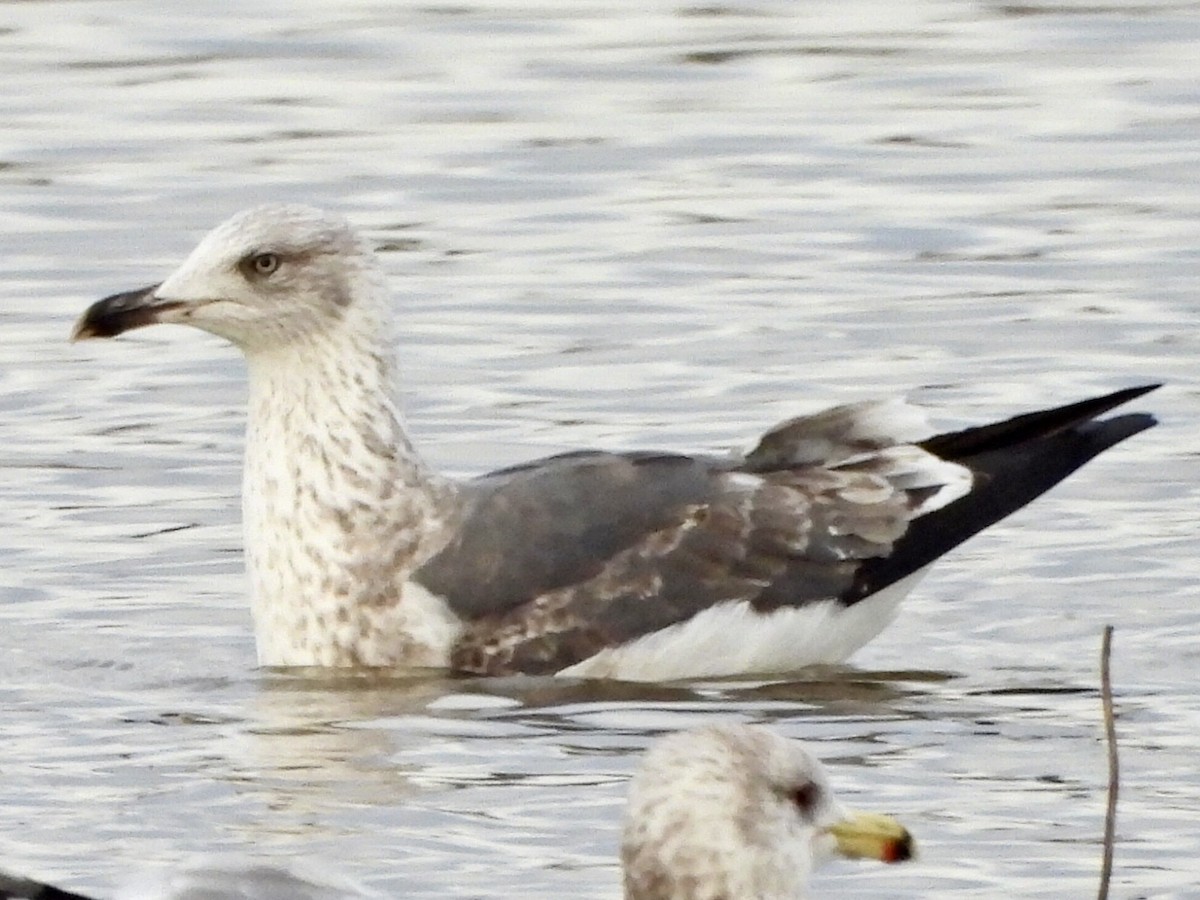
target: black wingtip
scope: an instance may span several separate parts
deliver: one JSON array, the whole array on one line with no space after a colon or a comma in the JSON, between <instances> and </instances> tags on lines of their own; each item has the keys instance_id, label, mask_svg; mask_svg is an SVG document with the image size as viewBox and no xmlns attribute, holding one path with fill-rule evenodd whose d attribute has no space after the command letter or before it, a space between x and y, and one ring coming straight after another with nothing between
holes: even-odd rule
<instances>
[{"instance_id":1,"label":"black wingtip","mask_svg":"<svg viewBox=\"0 0 1200 900\"><path fill-rule=\"evenodd\" d=\"M972 536L1031 502L1105 450L1157 424L1154 416L1146 413L1130 413L1099 420L1096 416L1160 387L1155 384L1130 388L1063 407L1026 414L1001 422L938 436L922 443L923 449L970 468L974 475L974 485L968 495L913 521L907 533L894 545L891 555L866 560L856 574L854 583L841 599L851 604L924 567Z\"/></svg>"},{"instance_id":2,"label":"black wingtip","mask_svg":"<svg viewBox=\"0 0 1200 900\"><path fill-rule=\"evenodd\" d=\"M1164 382L1154 382L1147 384L1125 388L1097 398L1091 401L1083 401L1084 403L1106 401L1112 401L1110 408L1120 405L1163 387Z\"/></svg>"},{"instance_id":3,"label":"black wingtip","mask_svg":"<svg viewBox=\"0 0 1200 900\"><path fill-rule=\"evenodd\" d=\"M1059 407L1027 413L996 423L938 435L925 441L921 445L924 449L944 459L961 460L1069 430L1161 387L1163 383L1153 383L1123 389L1107 394ZM1147 417L1149 422L1136 430L1142 430L1155 424L1153 417Z\"/></svg>"},{"instance_id":4,"label":"black wingtip","mask_svg":"<svg viewBox=\"0 0 1200 900\"><path fill-rule=\"evenodd\" d=\"M1154 415L1146 413L1130 413L1119 416L1088 422L1078 426L1077 430L1082 434L1094 435L1102 441L1103 445L1097 453L1158 424L1158 420Z\"/></svg>"}]
</instances>

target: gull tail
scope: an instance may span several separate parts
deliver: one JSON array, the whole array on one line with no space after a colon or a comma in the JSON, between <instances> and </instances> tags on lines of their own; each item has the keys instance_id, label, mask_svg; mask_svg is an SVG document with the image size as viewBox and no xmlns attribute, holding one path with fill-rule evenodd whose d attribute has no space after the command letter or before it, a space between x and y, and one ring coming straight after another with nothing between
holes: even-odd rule
<instances>
[{"instance_id":1,"label":"gull tail","mask_svg":"<svg viewBox=\"0 0 1200 900\"><path fill-rule=\"evenodd\" d=\"M867 560L857 573L853 588L843 596L849 603L869 595L926 566L962 542L1029 503L1105 450L1157 423L1150 414L1134 413L1098 420L1103 413L1162 386L1152 383L1061 407L1021 415L1005 421L936 436L919 444L926 451L972 470L973 486L965 496L914 520L888 556Z\"/></svg>"}]
</instances>

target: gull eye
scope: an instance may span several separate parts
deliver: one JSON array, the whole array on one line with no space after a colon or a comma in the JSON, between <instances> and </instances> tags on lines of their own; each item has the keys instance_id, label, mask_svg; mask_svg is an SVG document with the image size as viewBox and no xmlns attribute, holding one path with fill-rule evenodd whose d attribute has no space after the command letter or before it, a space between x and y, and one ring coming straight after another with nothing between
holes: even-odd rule
<instances>
[{"instance_id":1,"label":"gull eye","mask_svg":"<svg viewBox=\"0 0 1200 900\"><path fill-rule=\"evenodd\" d=\"M791 790L791 800L800 811L807 816L812 814L820 798L820 789L814 782L806 782Z\"/></svg>"},{"instance_id":2,"label":"gull eye","mask_svg":"<svg viewBox=\"0 0 1200 900\"><path fill-rule=\"evenodd\" d=\"M279 254L268 252L253 254L247 261L247 269L259 278L269 276L279 269L281 261Z\"/></svg>"}]
</instances>

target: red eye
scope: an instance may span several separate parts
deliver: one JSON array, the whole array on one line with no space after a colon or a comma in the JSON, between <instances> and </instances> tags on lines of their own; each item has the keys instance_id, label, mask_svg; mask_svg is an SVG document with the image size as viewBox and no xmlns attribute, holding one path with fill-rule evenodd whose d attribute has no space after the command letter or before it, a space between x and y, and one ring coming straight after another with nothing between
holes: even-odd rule
<instances>
[{"instance_id":1,"label":"red eye","mask_svg":"<svg viewBox=\"0 0 1200 900\"><path fill-rule=\"evenodd\" d=\"M819 800L820 790L817 785L811 782L807 782L794 789L791 796L794 803L803 813L811 813Z\"/></svg>"}]
</instances>

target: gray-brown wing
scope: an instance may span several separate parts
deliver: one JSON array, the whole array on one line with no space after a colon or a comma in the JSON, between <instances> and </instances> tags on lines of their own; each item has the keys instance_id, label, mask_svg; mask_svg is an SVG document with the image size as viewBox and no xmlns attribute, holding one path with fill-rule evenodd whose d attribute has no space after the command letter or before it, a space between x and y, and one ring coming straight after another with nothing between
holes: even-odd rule
<instances>
[{"instance_id":1,"label":"gray-brown wing","mask_svg":"<svg viewBox=\"0 0 1200 900\"><path fill-rule=\"evenodd\" d=\"M668 455L583 453L564 456L490 476L481 482L456 539L416 574L417 581L447 600L454 611L470 623L452 663L461 670L492 673L556 671L600 651L685 620L713 604L744 599L763 610L837 597L852 584L861 560L886 553L907 526L913 500L865 463L834 470L815 468L751 474L713 460Z\"/></svg>"},{"instance_id":2,"label":"gray-brown wing","mask_svg":"<svg viewBox=\"0 0 1200 900\"><path fill-rule=\"evenodd\" d=\"M582 583L598 575L614 556L678 521L684 509L709 503L716 492L710 465L692 457L652 453L615 454L586 451L565 454L491 473L468 484L465 511L453 541L416 573L415 579L436 594L445 597L456 614L468 620L504 613L549 591Z\"/></svg>"},{"instance_id":3,"label":"gray-brown wing","mask_svg":"<svg viewBox=\"0 0 1200 900\"><path fill-rule=\"evenodd\" d=\"M480 672L550 672L678 622L725 600L745 600L761 611L833 598L849 606L916 572L974 534L1028 503L1096 455L1154 424L1153 416L1135 413L1100 420L1102 414L1155 388L1147 385L905 445L916 425L906 407L893 403L852 404L783 423L770 431L745 459L737 462L657 454L574 453L482 478L457 539L417 575L469 622L453 662L460 668Z\"/></svg>"}]
</instances>

